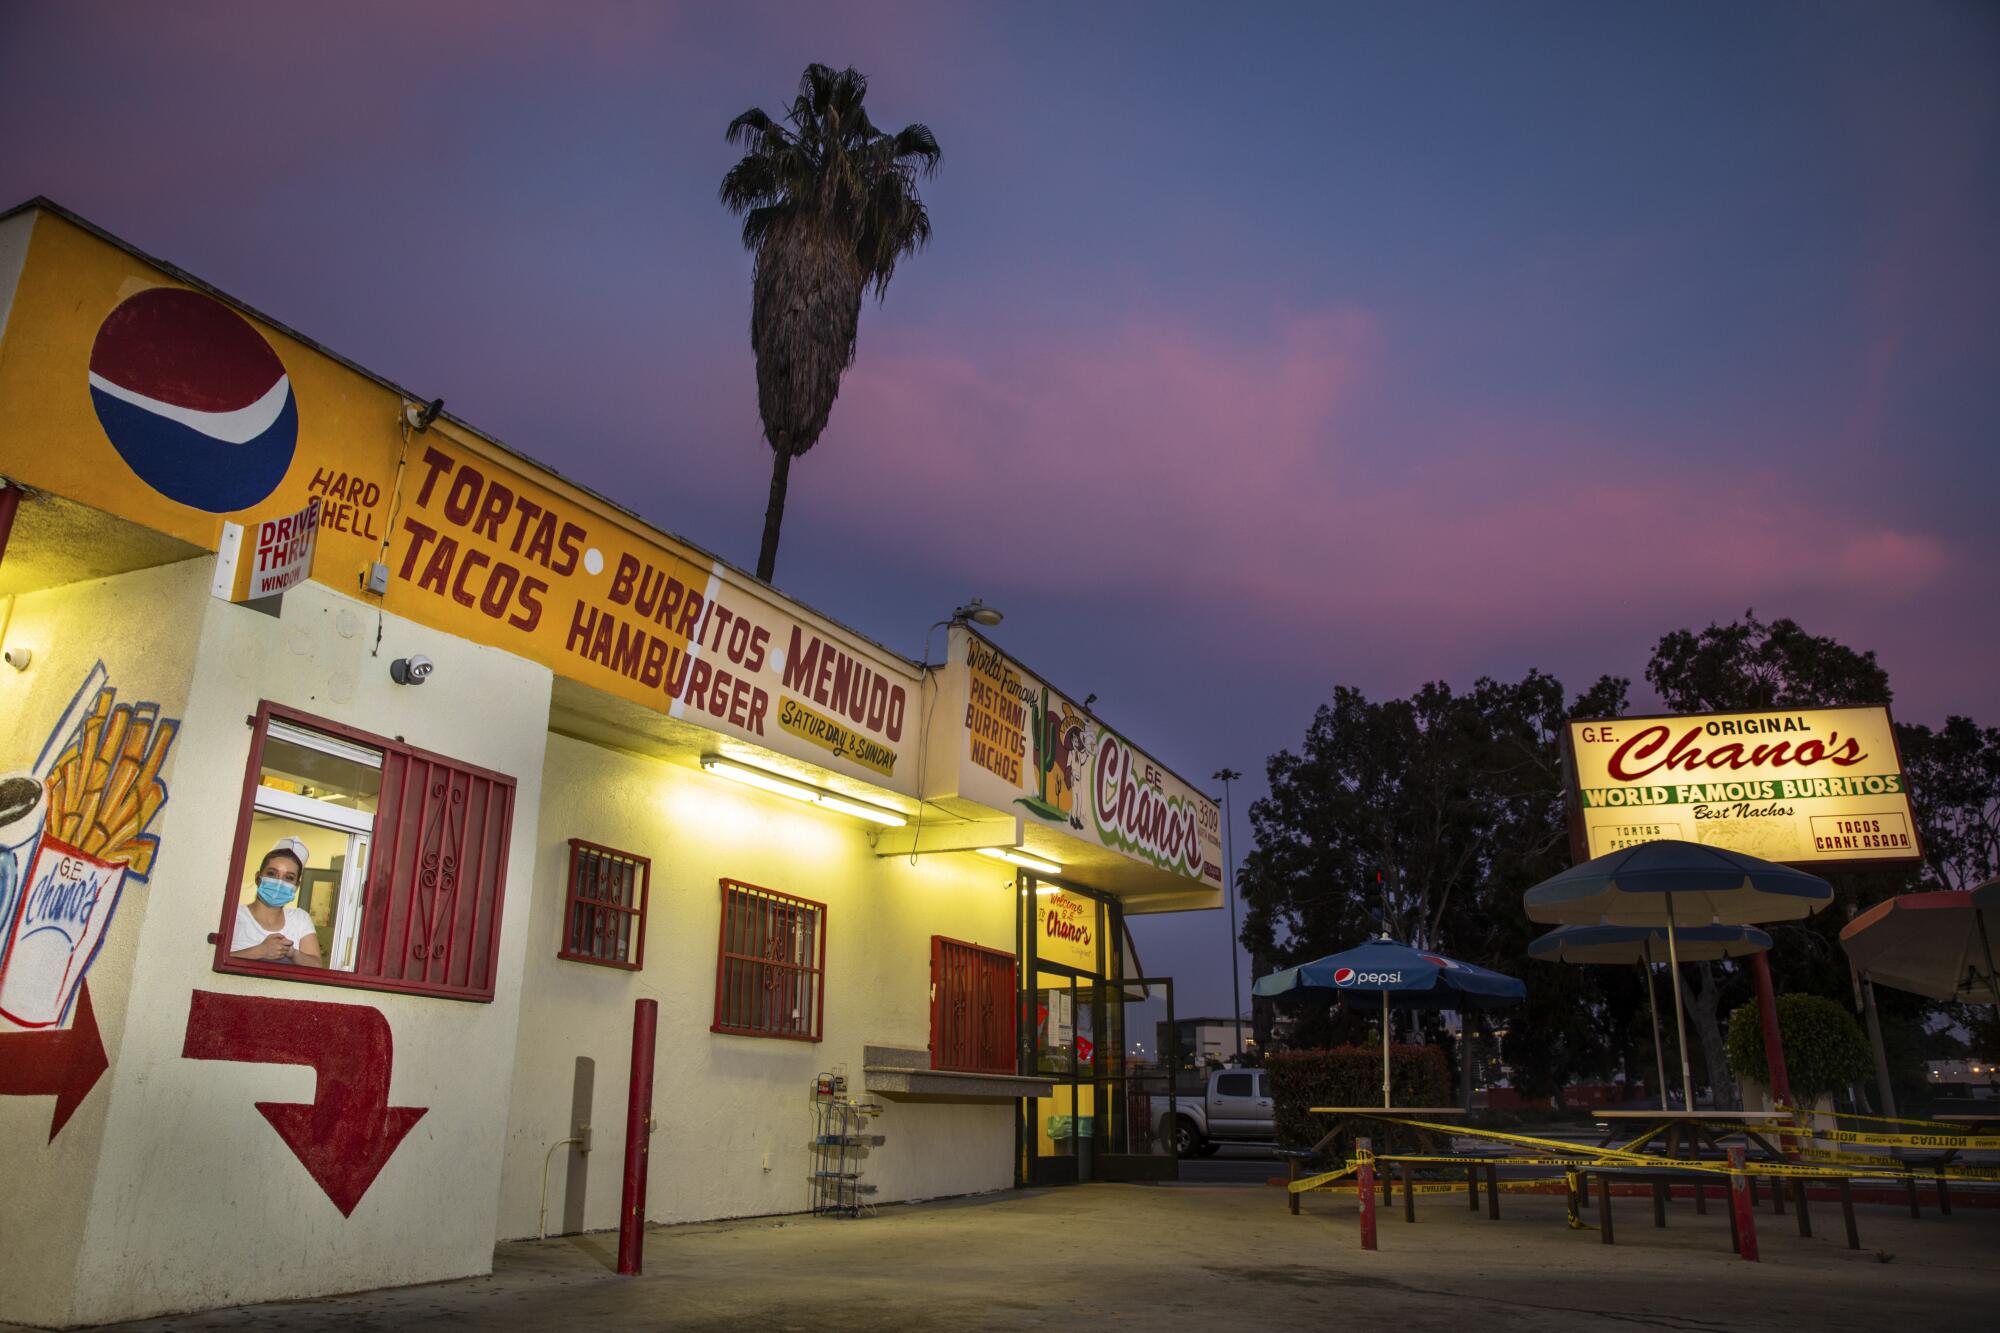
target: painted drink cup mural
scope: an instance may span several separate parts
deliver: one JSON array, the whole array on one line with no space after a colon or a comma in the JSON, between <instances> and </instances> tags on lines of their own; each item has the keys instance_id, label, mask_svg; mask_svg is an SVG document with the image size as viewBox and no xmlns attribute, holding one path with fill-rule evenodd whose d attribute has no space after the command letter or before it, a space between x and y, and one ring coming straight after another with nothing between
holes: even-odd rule
<instances>
[{"instance_id":1,"label":"painted drink cup mural","mask_svg":"<svg viewBox=\"0 0 2000 1333\"><path fill-rule=\"evenodd\" d=\"M17 907L45 827L46 805L43 783L31 774L11 774L0 778L0 975L4 973Z\"/></svg>"},{"instance_id":2,"label":"painted drink cup mural","mask_svg":"<svg viewBox=\"0 0 2000 1333\"><path fill-rule=\"evenodd\" d=\"M115 914L126 879L148 880L157 848L157 836L148 831L167 800L167 790L159 775L172 746L179 723L161 718L156 704L118 704L101 662L92 670L49 738L30 781L38 784L33 807L5 828L4 836L22 839L12 851L18 882L4 916L4 943L0 943L0 1016L21 1027L42 1028L64 1023ZM0 802L26 803L29 790L0 779Z\"/></svg>"}]
</instances>

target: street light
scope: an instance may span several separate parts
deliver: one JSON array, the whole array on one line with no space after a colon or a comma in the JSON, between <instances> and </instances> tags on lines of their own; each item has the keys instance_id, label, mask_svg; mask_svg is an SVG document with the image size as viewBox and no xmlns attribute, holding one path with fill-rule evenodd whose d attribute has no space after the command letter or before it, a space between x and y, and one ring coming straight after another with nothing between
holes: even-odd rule
<instances>
[{"instance_id":1,"label":"street light","mask_svg":"<svg viewBox=\"0 0 2000 1333\"><path fill-rule=\"evenodd\" d=\"M1233 827L1233 811L1231 807L1231 781L1243 778L1243 773L1225 766L1212 775L1213 780L1222 781L1225 791L1225 840L1226 886L1230 909L1230 930L1229 947L1232 981L1232 1003L1239 1062L1245 1051L1242 1027L1236 905L1234 892Z\"/></svg>"}]
</instances>

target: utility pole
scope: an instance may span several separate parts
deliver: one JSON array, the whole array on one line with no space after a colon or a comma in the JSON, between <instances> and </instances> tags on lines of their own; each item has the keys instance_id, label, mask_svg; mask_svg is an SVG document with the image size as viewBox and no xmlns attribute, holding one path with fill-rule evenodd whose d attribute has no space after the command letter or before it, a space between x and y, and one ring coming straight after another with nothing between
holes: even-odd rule
<instances>
[{"instance_id":1,"label":"utility pole","mask_svg":"<svg viewBox=\"0 0 2000 1333\"><path fill-rule=\"evenodd\" d=\"M1231 768L1224 767L1211 776L1224 784L1226 886L1230 909L1229 951L1232 982L1232 1006L1239 1063L1243 1058L1244 1050L1239 963L1239 949L1236 904L1234 889L1233 826L1233 809L1230 783L1243 777L1242 773Z\"/></svg>"}]
</instances>

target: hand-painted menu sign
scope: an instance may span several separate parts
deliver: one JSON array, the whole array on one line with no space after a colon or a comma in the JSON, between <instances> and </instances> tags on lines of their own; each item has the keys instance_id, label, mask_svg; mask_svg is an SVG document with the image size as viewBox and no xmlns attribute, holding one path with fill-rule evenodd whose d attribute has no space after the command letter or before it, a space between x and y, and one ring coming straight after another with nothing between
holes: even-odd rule
<instances>
[{"instance_id":1,"label":"hand-painted menu sign","mask_svg":"<svg viewBox=\"0 0 2000 1333\"><path fill-rule=\"evenodd\" d=\"M441 440L425 444L416 459L408 512L397 524L405 543L391 583L389 607L468 637L515 648L567 675L683 719L879 783L894 778L916 676L905 666L850 639L832 637L782 610L769 594L746 586L721 564L660 547L515 473Z\"/></svg>"},{"instance_id":2,"label":"hand-painted menu sign","mask_svg":"<svg viewBox=\"0 0 2000 1333\"><path fill-rule=\"evenodd\" d=\"M0 327L0 474L215 550L227 522L242 532L227 595L258 596L306 577L354 597L375 561L389 567L387 611L542 663L559 674L712 730L899 792L915 793L915 766L904 761L920 690L915 667L843 631L446 420L409 431L401 394L208 293L194 290L48 212L0 225L34 225L26 264Z\"/></svg>"},{"instance_id":3,"label":"hand-painted menu sign","mask_svg":"<svg viewBox=\"0 0 2000 1333\"><path fill-rule=\"evenodd\" d=\"M1887 708L1870 706L1576 721L1569 724L1568 739L1574 760L1571 799L1579 860L1664 837L1712 844L1779 862L1807 864L1920 860L1916 827Z\"/></svg>"},{"instance_id":4,"label":"hand-painted menu sign","mask_svg":"<svg viewBox=\"0 0 2000 1333\"><path fill-rule=\"evenodd\" d=\"M981 637L959 626L950 640L953 659L945 679L948 697L956 685L963 695L957 795L1002 810L1023 812L1042 824L1191 879L1221 884L1220 812L1216 804L1084 710L1030 674Z\"/></svg>"}]
</instances>

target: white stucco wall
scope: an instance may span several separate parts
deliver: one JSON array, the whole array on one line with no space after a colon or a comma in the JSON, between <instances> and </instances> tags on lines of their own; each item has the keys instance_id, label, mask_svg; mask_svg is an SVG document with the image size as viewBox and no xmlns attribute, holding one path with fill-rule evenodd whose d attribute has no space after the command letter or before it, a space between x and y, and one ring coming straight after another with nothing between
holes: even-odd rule
<instances>
[{"instance_id":1,"label":"white stucco wall","mask_svg":"<svg viewBox=\"0 0 2000 1333\"><path fill-rule=\"evenodd\" d=\"M133 994L105 1081L85 1113L106 1117L67 1321L86 1322L445 1278L489 1271L533 865L551 675L543 667L389 618L376 656L377 613L362 603L311 584L287 594L282 621L199 595L182 633L200 635L169 803L163 819L161 868L124 964ZM518 785L494 1002L489 1004L216 974L208 938L219 916L251 735L245 720L263 697L515 777ZM344 1218L257 1109L255 1102L312 1102L316 1077L308 1067L183 1059L191 995L198 990L373 1007L386 1017L395 1038L390 1105L428 1107L349 1217ZM388 661L414 651L434 658L438 673L419 689L390 683ZM205 583L209 562L190 562Z\"/></svg>"},{"instance_id":2,"label":"white stucco wall","mask_svg":"<svg viewBox=\"0 0 2000 1333\"><path fill-rule=\"evenodd\" d=\"M97 1177L119 1048L130 1025L134 966L143 922L156 901L186 892L184 864L170 844L163 848L149 885L127 884L88 980L92 1009L114 1067L93 1086L55 1140L48 1139L55 1099L49 1096L0 1096L0 1320L50 1324L69 1322L71 1293L82 1247L86 1209ZM195 656L194 633L208 602L206 562L193 562L16 597L6 615L5 645L33 653L27 671L0 670L0 774L30 770L45 740L93 665L101 658L120 702L155 702L167 718L183 714ZM168 809L181 797L181 774L187 771L172 752L162 775L171 793ZM0 1034L15 1031L0 1019Z\"/></svg>"},{"instance_id":3,"label":"white stucco wall","mask_svg":"<svg viewBox=\"0 0 2000 1333\"><path fill-rule=\"evenodd\" d=\"M794 1212L805 1206L810 1083L815 1073L845 1065L855 1095L862 1095L863 1044L923 1048L928 1044L930 936L937 933L1007 950L1014 930L1014 891L1011 871L968 854L909 859L875 857L862 823L717 779L695 768L632 756L552 734L543 784L534 901L526 932L526 988L508 1129L498 1237L535 1235L544 1153L569 1133L577 1058L595 1061L592 1121L596 1147L586 1160L585 1230L617 1225L634 999L658 1000L659 1024L648 1217L657 1223ZM815 1044L712 1034L721 879L725 876L827 903L825 1041ZM871 1128L889 1138L865 1163L882 1202L1007 1188L1012 1183L1013 1106L891 1103ZM651 856L653 874L644 970L631 972L557 959L570 836ZM562 1231L567 1172L579 1163L567 1150L557 1153L549 1184L549 1230Z\"/></svg>"}]
</instances>

